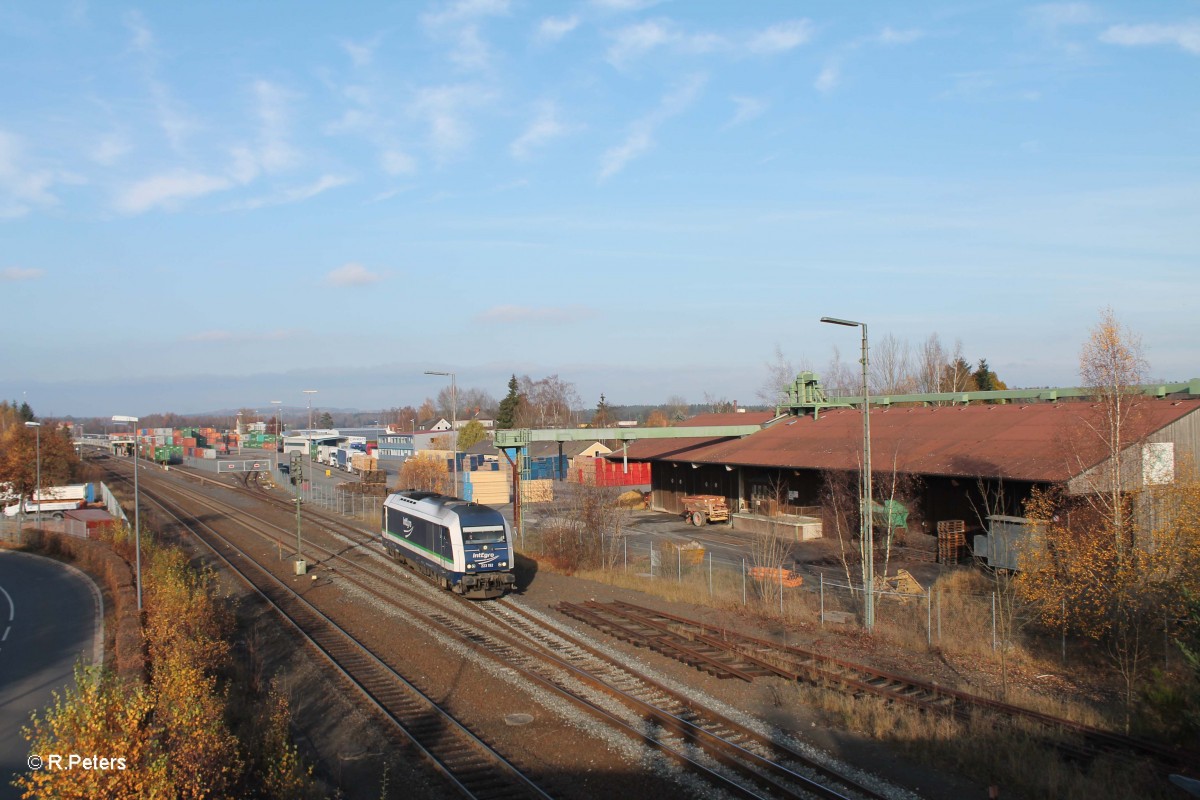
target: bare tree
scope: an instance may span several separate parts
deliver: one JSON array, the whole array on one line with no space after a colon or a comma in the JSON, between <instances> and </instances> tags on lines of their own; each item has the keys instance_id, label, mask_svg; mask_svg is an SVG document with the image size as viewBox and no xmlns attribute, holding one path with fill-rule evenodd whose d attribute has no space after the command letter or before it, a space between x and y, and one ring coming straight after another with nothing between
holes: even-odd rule
<instances>
[{"instance_id":1,"label":"bare tree","mask_svg":"<svg viewBox=\"0 0 1200 800\"><path fill-rule=\"evenodd\" d=\"M877 395L910 393L916 385L916 379L913 373L910 346L906 340L897 339L893 334L887 334L879 341L871 346L869 379L872 393Z\"/></svg>"},{"instance_id":2,"label":"bare tree","mask_svg":"<svg viewBox=\"0 0 1200 800\"><path fill-rule=\"evenodd\" d=\"M948 356L938 334L934 331L922 344L918 358L917 379L917 390L924 393L937 393L949 390L944 388L948 361Z\"/></svg>"},{"instance_id":3,"label":"bare tree","mask_svg":"<svg viewBox=\"0 0 1200 800\"><path fill-rule=\"evenodd\" d=\"M555 374L534 382L527 374L519 379L521 402L517 410L517 427L528 428L549 428L574 426L578 420L578 411L582 404L574 384L561 379Z\"/></svg>"},{"instance_id":4,"label":"bare tree","mask_svg":"<svg viewBox=\"0 0 1200 800\"><path fill-rule=\"evenodd\" d=\"M824 388L829 396L853 396L861 394L861 368L855 369L841 360L839 348L835 345L832 349L831 359L824 375Z\"/></svg>"},{"instance_id":5,"label":"bare tree","mask_svg":"<svg viewBox=\"0 0 1200 800\"><path fill-rule=\"evenodd\" d=\"M852 565L859 563L860 556L852 547L848 547L848 541L858 536L861 526L859 484L859 477L854 472L825 470L822 475L821 503L827 514L826 519L832 523L838 539L840 560L843 567L848 585L853 586Z\"/></svg>"},{"instance_id":6,"label":"bare tree","mask_svg":"<svg viewBox=\"0 0 1200 800\"><path fill-rule=\"evenodd\" d=\"M465 388L458 387L457 416L461 419L468 419L476 417L491 418L495 416L497 405L496 401L486 390L478 388ZM450 385L439 390L436 400L439 413L443 416L450 418L454 403L453 393Z\"/></svg>"},{"instance_id":7,"label":"bare tree","mask_svg":"<svg viewBox=\"0 0 1200 800\"><path fill-rule=\"evenodd\" d=\"M736 407L735 403L730 401L724 396L718 397L704 391L704 402L711 413L728 413L734 411Z\"/></svg>"},{"instance_id":8,"label":"bare tree","mask_svg":"<svg viewBox=\"0 0 1200 800\"><path fill-rule=\"evenodd\" d=\"M757 397L764 405L774 405L780 402L781 398L796 379L797 367L784 354L780 345L776 342L773 359L764 363L767 373L763 384L756 392Z\"/></svg>"},{"instance_id":9,"label":"bare tree","mask_svg":"<svg viewBox=\"0 0 1200 800\"><path fill-rule=\"evenodd\" d=\"M671 422L678 422L687 418L689 411L689 405L686 399L679 395L672 395L667 398L663 411Z\"/></svg>"},{"instance_id":10,"label":"bare tree","mask_svg":"<svg viewBox=\"0 0 1200 800\"><path fill-rule=\"evenodd\" d=\"M1126 485L1139 464L1129 463L1132 458L1140 461L1141 454L1132 450L1131 422L1138 413L1145 398L1137 389L1144 382L1148 367L1142 349L1141 338L1121 325L1111 307L1105 309L1080 352L1080 373L1084 385L1092 389L1098 404L1097 414L1086 423L1092 437L1101 444L1107 459L1101 475L1092 475L1089 495L1097 512L1109 519L1119 558L1126 549L1129 524Z\"/></svg>"}]
</instances>

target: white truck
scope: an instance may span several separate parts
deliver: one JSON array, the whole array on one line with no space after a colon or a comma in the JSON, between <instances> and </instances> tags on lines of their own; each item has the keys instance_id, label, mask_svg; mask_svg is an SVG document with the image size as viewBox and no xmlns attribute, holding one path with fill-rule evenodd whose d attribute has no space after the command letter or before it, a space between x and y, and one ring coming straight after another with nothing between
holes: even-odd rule
<instances>
[{"instance_id":1,"label":"white truck","mask_svg":"<svg viewBox=\"0 0 1200 800\"><path fill-rule=\"evenodd\" d=\"M23 508L25 515L34 515L40 513L60 520L64 512L84 507L90 502L95 501L95 486L89 483L55 487L45 487L39 492L34 492L31 497L4 507L4 514L8 517L15 517L21 513Z\"/></svg>"}]
</instances>

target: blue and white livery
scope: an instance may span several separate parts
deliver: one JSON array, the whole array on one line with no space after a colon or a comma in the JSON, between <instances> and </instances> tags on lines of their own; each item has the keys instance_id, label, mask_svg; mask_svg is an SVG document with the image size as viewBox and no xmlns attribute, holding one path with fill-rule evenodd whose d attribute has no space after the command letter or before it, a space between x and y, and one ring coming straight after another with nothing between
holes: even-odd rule
<instances>
[{"instance_id":1,"label":"blue and white livery","mask_svg":"<svg viewBox=\"0 0 1200 800\"><path fill-rule=\"evenodd\" d=\"M514 555L511 546L511 529L506 519L496 509L430 492L404 491L388 495L383 507L381 541L386 552L436 581L443 587L473 599L497 598L515 586Z\"/></svg>"}]
</instances>

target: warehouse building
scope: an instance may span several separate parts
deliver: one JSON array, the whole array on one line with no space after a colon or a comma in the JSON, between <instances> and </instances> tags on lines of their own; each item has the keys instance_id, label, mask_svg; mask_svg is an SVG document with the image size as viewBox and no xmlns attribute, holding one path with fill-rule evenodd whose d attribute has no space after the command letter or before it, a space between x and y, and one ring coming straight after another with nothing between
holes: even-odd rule
<instances>
[{"instance_id":1,"label":"warehouse building","mask_svg":"<svg viewBox=\"0 0 1200 800\"><path fill-rule=\"evenodd\" d=\"M892 484L904 487L898 494L913 513L913 523L931 533L941 520L967 520L969 526L980 527L984 514L1020 515L1034 487L1065 486L1073 493L1096 491L1095 479L1109 462L1107 449L1095 433L1104 410L1090 401L1027 404L871 408L872 462L877 498L888 497ZM652 508L680 514L684 495L722 494L736 513L773 515L779 513L822 515L831 487L859 473L862 457L862 415L858 409L836 408L804 415L742 414L707 414L682 423L685 427L762 423L764 429L745 438L637 440L628 447L628 460L652 463ZM1200 468L1200 400L1145 399L1127 421L1124 441L1137 442L1126 451L1127 485L1169 482L1183 462Z\"/></svg>"}]
</instances>

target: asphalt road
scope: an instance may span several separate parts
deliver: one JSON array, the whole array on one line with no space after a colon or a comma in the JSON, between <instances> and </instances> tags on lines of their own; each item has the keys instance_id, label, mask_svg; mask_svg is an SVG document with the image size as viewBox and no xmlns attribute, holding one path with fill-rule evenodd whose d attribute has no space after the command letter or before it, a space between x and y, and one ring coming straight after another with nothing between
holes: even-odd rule
<instances>
[{"instance_id":1,"label":"asphalt road","mask_svg":"<svg viewBox=\"0 0 1200 800\"><path fill-rule=\"evenodd\" d=\"M0 800L21 797L10 783L15 774L27 771L29 747L20 732L34 710L41 712L52 702L52 693L73 685L73 669L78 658L90 662L103 658L102 601L95 585L79 571L50 559L14 551L0 550Z\"/></svg>"}]
</instances>

